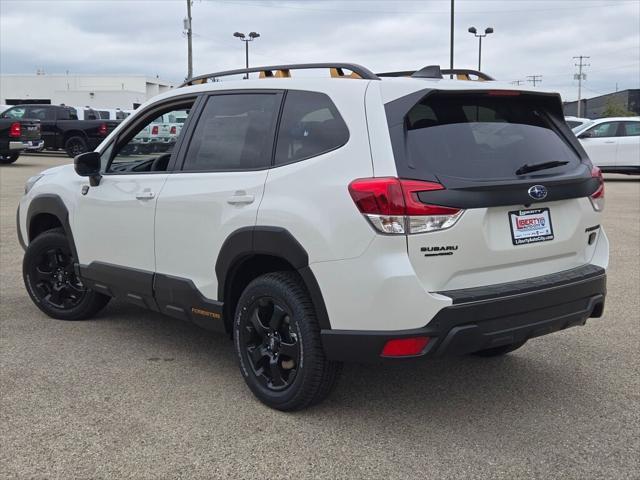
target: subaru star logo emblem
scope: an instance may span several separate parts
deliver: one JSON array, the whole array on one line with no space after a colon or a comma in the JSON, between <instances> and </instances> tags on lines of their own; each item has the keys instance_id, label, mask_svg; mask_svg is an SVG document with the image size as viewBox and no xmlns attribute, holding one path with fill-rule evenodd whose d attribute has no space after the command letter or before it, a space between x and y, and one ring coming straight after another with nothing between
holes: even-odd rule
<instances>
[{"instance_id":1,"label":"subaru star logo emblem","mask_svg":"<svg viewBox=\"0 0 640 480\"><path fill-rule=\"evenodd\" d=\"M545 199L548 193L547 188L541 185L534 185L528 189L528 193L530 197L536 200L540 200Z\"/></svg>"}]
</instances>

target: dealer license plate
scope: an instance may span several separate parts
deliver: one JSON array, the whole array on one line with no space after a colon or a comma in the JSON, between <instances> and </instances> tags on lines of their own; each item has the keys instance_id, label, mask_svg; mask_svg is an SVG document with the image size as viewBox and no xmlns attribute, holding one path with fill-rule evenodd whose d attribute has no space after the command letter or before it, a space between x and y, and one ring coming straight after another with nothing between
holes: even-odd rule
<instances>
[{"instance_id":1,"label":"dealer license plate","mask_svg":"<svg viewBox=\"0 0 640 480\"><path fill-rule=\"evenodd\" d=\"M520 245L548 241L554 239L553 228L551 222L550 212L548 208L541 208L539 209L534 209L513 211L509 212L509 218L513 245Z\"/></svg>"}]
</instances>

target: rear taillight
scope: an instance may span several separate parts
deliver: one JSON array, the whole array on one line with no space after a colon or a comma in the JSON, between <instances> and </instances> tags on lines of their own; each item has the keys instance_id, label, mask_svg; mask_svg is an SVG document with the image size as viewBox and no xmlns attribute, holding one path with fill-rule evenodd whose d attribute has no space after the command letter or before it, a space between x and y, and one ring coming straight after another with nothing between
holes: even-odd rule
<instances>
[{"instance_id":1,"label":"rear taillight","mask_svg":"<svg viewBox=\"0 0 640 480\"><path fill-rule=\"evenodd\" d=\"M380 355L383 357L404 357L421 355L425 351L430 339L429 337L407 337L409 338L391 339L386 342Z\"/></svg>"},{"instance_id":2,"label":"rear taillight","mask_svg":"<svg viewBox=\"0 0 640 480\"><path fill-rule=\"evenodd\" d=\"M19 138L21 135L21 126L20 122L13 122L10 126L9 135L10 137L15 138Z\"/></svg>"},{"instance_id":3,"label":"rear taillight","mask_svg":"<svg viewBox=\"0 0 640 480\"><path fill-rule=\"evenodd\" d=\"M159 133L159 127L157 126L153 126L152 129L151 134L154 135L158 135Z\"/></svg>"},{"instance_id":4,"label":"rear taillight","mask_svg":"<svg viewBox=\"0 0 640 480\"><path fill-rule=\"evenodd\" d=\"M101 136L106 136L107 134L107 127L106 123L101 123L98 129L98 134Z\"/></svg>"},{"instance_id":5,"label":"rear taillight","mask_svg":"<svg viewBox=\"0 0 640 480\"><path fill-rule=\"evenodd\" d=\"M358 208L378 231L388 234L424 233L446 229L454 225L463 213L462 209L426 204L421 202L418 197L419 192L445 189L442 185L437 183L384 177L385 178L368 178L354 180L349 186L350 195Z\"/></svg>"},{"instance_id":6,"label":"rear taillight","mask_svg":"<svg viewBox=\"0 0 640 480\"><path fill-rule=\"evenodd\" d=\"M594 210L600 212L604 209L605 201L605 192L604 179L601 171L596 165L592 169L591 174L592 178L598 179L599 185L597 189L590 197L591 204Z\"/></svg>"},{"instance_id":7,"label":"rear taillight","mask_svg":"<svg viewBox=\"0 0 640 480\"><path fill-rule=\"evenodd\" d=\"M176 126L172 126L170 129L170 134L174 135L177 134L177 130Z\"/></svg>"}]
</instances>

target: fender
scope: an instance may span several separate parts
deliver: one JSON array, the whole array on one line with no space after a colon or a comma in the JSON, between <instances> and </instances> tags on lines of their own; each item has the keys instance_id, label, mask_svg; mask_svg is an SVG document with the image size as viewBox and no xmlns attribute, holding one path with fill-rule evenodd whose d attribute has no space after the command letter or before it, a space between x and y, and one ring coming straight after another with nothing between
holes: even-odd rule
<instances>
[{"instance_id":1,"label":"fender","mask_svg":"<svg viewBox=\"0 0 640 480\"><path fill-rule=\"evenodd\" d=\"M31 221L39 214L46 213L55 216L61 224L64 230L70 246L71 252L75 260L78 261L78 256L72 232L69 221L69 213L61 197L55 194L42 194L33 198L29 204L26 220L27 232L29 243L32 239L30 233Z\"/></svg>"},{"instance_id":2,"label":"fender","mask_svg":"<svg viewBox=\"0 0 640 480\"><path fill-rule=\"evenodd\" d=\"M280 227L262 226L240 228L229 235L221 247L216 263L215 270L218 283L218 299L224 299L225 291L225 284L234 267L242 260L252 255L268 255L285 260L296 270L303 280L316 310L319 324L322 329L331 329L330 322L321 291L316 279L309 265L308 255L305 249L289 231Z\"/></svg>"}]
</instances>

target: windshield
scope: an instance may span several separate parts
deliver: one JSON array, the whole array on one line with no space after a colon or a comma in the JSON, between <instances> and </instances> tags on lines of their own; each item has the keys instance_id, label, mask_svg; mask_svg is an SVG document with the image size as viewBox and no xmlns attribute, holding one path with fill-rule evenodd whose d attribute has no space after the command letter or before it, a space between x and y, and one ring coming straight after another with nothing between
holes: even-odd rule
<instances>
[{"instance_id":1,"label":"windshield","mask_svg":"<svg viewBox=\"0 0 640 480\"><path fill-rule=\"evenodd\" d=\"M398 165L400 174L408 178L428 178L429 173L437 176L477 179L513 178L517 169L526 164L538 164L544 162L567 162L544 172L546 174L570 170L579 164L580 158L554 125L544 107L544 103L525 95L510 95L434 93L426 97L412 108L405 117L407 166Z\"/></svg>"}]
</instances>

